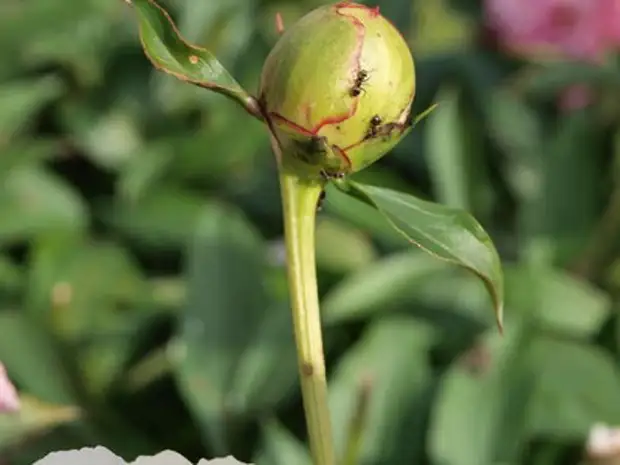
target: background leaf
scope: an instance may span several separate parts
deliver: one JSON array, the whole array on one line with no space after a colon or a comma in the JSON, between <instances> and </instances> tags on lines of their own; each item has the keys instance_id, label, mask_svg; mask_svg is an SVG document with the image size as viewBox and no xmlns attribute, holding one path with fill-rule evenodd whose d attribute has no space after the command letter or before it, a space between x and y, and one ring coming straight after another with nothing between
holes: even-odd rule
<instances>
[{"instance_id":1,"label":"background leaf","mask_svg":"<svg viewBox=\"0 0 620 465\"><path fill-rule=\"evenodd\" d=\"M410 432L422 427L430 380L428 362L425 353L433 338L433 333L426 327L414 321L401 318L392 318L376 322L340 363L332 380L330 392L330 406L333 420L336 446L342 456L347 438L350 419L355 413L356 400L364 384L368 384L369 398L366 425L362 433L361 446L361 460L365 463L380 463L384 460L393 461L397 459L411 461L421 456L423 445L418 441L408 441L404 448L403 444Z\"/></svg>"},{"instance_id":2,"label":"background leaf","mask_svg":"<svg viewBox=\"0 0 620 465\"><path fill-rule=\"evenodd\" d=\"M150 0L124 1L0 0L0 318L0 359L23 399L23 415L0 417L0 462L30 465L51 451L101 444L127 460L168 449L178 451L193 463L229 452L245 463L310 465L291 326L277 169L264 126L218 93L246 106L249 91L257 89L265 59L279 38L273 19L279 11L287 28L326 0L157 0L178 28ZM405 462L438 465L563 465L581 463L591 423L604 421L617 428L617 368L620 357L620 214L618 188L620 105L618 54L611 43L600 62L557 61L504 48L501 29L489 36L487 2L464 0L364 0L396 25L407 41L417 62L414 115L441 104L385 157L350 178L363 189L375 186L404 195L409 203L433 208L393 228L401 213L369 204L366 195L351 196L330 182L317 225L317 266L329 387L340 451L353 423L366 373L375 373L371 412L361 441L364 465L401 465ZM498 262L475 234L471 218L448 207L466 209L492 238L505 274L505 336L497 336L484 279L410 245L435 214L468 228L467 257L490 277ZM572 84L590 89L580 108L564 105ZM148 53L185 82L152 68L138 33L147 39ZM514 24L528 18L526 5L514 14ZM446 231L433 228L431 239L442 238ZM196 66L186 66L191 54L199 57ZM204 79L218 92L206 92Z\"/></svg>"}]
</instances>

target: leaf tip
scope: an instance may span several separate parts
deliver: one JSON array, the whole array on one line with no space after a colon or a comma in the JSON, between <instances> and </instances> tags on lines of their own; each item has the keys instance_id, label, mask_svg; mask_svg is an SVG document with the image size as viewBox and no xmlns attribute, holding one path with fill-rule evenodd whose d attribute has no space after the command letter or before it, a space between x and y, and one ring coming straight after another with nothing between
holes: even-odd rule
<instances>
[{"instance_id":1,"label":"leaf tip","mask_svg":"<svg viewBox=\"0 0 620 465\"><path fill-rule=\"evenodd\" d=\"M501 302L496 308L496 321L497 325L500 335L504 336L504 332L503 311L503 305Z\"/></svg>"},{"instance_id":2,"label":"leaf tip","mask_svg":"<svg viewBox=\"0 0 620 465\"><path fill-rule=\"evenodd\" d=\"M434 103L429 107L421 113L411 120L411 126L414 127L431 114L440 104L438 103Z\"/></svg>"}]
</instances>

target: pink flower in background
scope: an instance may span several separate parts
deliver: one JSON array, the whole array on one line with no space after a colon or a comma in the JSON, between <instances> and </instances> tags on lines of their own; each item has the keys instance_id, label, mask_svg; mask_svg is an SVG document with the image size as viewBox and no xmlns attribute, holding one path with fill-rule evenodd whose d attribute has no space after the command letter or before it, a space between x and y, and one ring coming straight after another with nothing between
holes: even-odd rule
<instances>
[{"instance_id":1,"label":"pink flower in background","mask_svg":"<svg viewBox=\"0 0 620 465\"><path fill-rule=\"evenodd\" d=\"M9 380L4 366L0 362L0 413L14 412L20 409L20 402L15 388Z\"/></svg>"},{"instance_id":2,"label":"pink flower in background","mask_svg":"<svg viewBox=\"0 0 620 465\"><path fill-rule=\"evenodd\" d=\"M562 58L594 63L600 63L606 54L620 49L620 0L485 0L487 24L502 47L518 54L528 56L552 55ZM576 85L568 88L560 97L559 105L562 110L569 111L585 107L592 101L593 93L586 85Z\"/></svg>"},{"instance_id":3,"label":"pink flower in background","mask_svg":"<svg viewBox=\"0 0 620 465\"><path fill-rule=\"evenodd\" d=\"M550 52L568 58L592 61L599 61L607 52L620 47L620 0L486 0L485 6L488 24L504 47L525 54L541 52Z\"/></svg>"}]
</instances>

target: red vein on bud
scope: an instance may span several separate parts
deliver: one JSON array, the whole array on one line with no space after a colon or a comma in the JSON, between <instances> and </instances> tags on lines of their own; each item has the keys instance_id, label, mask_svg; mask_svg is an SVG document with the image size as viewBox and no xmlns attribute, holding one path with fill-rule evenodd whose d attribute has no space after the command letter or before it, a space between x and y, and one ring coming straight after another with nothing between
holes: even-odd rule
<instances>
[{"instance_id":1,"label":"red vein on bud","mask_svg":"<svg viewBox=\"0 0 620 465\"><path fill-rule=\"evenodd\" d=\"M361 9L367 11L371 17L376 17L380 15L380 6L372 7L362 4L344 1L343 1L336 4L335 6L337 9L348 8L352 8Z\"/></svg>"},{"instance_id":2,"label":"red vein on bud","mask_svg":"<svg viewBox=\"0 0 620 465\"><path fill-rule=\"evenodd\" d=\"M345 161L349 167L350 169L352 166L352 162L350 158L345 150L339 147L334 145L333 147Z\"/></svg>"},{"instance_id":3,"label":"red vein on bud","mask_svg":"<svg viewBox=\"0 0 620 465\"><path fill-rule=\"evenodd\" d=\"M356 48L351 59L351 68L353 72L351 78L351 87L353 87L358 75L361 70L361 59L366 31L364 24L356 16L342 12L343 9L357 8L367 10L372 18L379 15L379 7L372 8L367 6L354 3L345 2L341 2L334 5L336 13L350 21L353 25L356 31ZM300 133L309 136L316 136L326 126L337 124L341 123L353 117L357 112L360 96L354 99L353 104L350 110L343 114L328 116L319 121L314 127L307 129L299 124L294 122L280 114L275 112L269 113L272 118ZM352 167L352 162L347 153L348 148L344 149L337 146L333 146L349 167ZM311 124L311 104L305 104L303 110L307 124ZM363 142L363 140L355 144L349 147L355 147Z\"/></svg>"},{"instance_id":4,"label":"red vein on bud","mask_svg":"<svg viewBox=\"0 0 620 465\"><path fill-rule=\"evenodd\" d=\"M351 86L353 86L357 77L357 76L361 69L361 58L365 36L365 26L359 19L354 16L343 13L338 5L342 5L338 3L335 7L336 14L350 20L356 30L356 48L351 59L353 72ZM329 116L319 121L317 125L310 129L311 133L316 135L325 126L341 123L354 116L357 111L359 99L359 97L354 100L352 107L347 113L333 116ZM347 3L347 7L351 5Z\"/></svg>"},{"instance_id":5,"label":"red vein on bud","mask_svg":"<svg viewBox=\"0 0 620 465\"><path fill-rule=\"evenodd\" d=\"M271 112L270 114L271 118L286 125L290 127L296 131L301 133L307 136L313 136L317 134L288 119L280 114L276 112Z\"/></svg>"}]
</instances>

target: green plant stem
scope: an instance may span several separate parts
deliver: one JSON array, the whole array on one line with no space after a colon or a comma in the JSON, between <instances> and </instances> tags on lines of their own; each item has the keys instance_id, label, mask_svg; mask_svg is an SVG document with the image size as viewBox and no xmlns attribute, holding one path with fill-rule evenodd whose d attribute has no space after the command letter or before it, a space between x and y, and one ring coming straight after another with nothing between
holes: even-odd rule
<instances>
[{"instance_id":1,"label":"green plant stem","mask_svg":"<svg viewBox=\"0 0 620 465\"><path fill-rule=\"evenodd\" d=\"M335 465L332 431L327 399L327 388L315 262L315 223L317 202L322 189L321 181L313 179L303 179L282 169L280 175L280 183L283 205L288 274L295 335L303 401L311 451L314 465Z\"/></svg>"}]
</instances>

